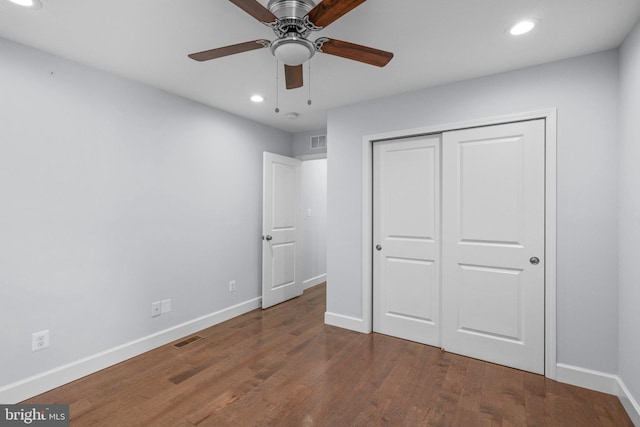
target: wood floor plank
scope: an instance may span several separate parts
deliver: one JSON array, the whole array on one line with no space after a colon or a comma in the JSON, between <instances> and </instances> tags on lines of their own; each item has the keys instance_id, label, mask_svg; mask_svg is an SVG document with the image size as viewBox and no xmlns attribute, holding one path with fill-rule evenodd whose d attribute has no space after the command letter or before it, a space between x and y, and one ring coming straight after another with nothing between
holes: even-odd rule
<instances>
[{"instance_id":1,"label":"wood floor plank","mask_svg":"<svg viewBox=\"0 0 640 427\"><path fill-rule=\"evenodd\" d=\"M308 290L299 298L265 310L256 310L197 333L201 339L179 348L169 344L31 399L24 403L70 403L71 426L75 427L94 426L214 427L225 426L540 426L634 426L616 397L551 381L541 376L443 352L439 349L378 334L364 334L324 325L325 287L321 285Z\"/></svg>"}]
</instances>

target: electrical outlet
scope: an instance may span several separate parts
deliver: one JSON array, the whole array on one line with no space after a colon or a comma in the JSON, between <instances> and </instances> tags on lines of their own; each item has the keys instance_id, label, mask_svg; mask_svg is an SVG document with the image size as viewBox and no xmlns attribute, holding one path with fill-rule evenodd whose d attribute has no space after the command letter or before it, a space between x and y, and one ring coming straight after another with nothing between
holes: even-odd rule
<instances>
[{"instance_id":1,"label":"electrical outlet","mask_svg":"<svg viewBox=\"0 0 640 427\"><path fill-rule=\"evenodd\" d=\"M235 292L236 290L236 282L237 281L233 280L229 282L229 292Z\"/></svg>"},{"instance_id":2,"label":"electrical outlet","mask_svg":"<svg viewBox=\"0 0 640 427\"><path fill-rule=\"evenodd\" d=\"M42 350L49 347L49 330L46 330L38 332L32 334L32 350L33 352Z\"/></svg>"},{"instance_id":3,"label":"electrical outlet","mask_svg":"<svg viewBox=\"0 0 640 427\"><path fill-rule=\"evenodd\" d=\"M151 312L151 316L154 317L160 316L162 314L161 307L162 303L159 301L152 303Z\"/></svg>"},{"instance_id":4,"label":"electrical outlet","mask_svg":"<svg viewBox=\"0 0 640 427\"><path fill-rule=\"evenodd\" d=\"M169 312L170 310L171 312L171 299L166 299L161 302L161 314L164 314Z\"/></svg>"}]
</instances>

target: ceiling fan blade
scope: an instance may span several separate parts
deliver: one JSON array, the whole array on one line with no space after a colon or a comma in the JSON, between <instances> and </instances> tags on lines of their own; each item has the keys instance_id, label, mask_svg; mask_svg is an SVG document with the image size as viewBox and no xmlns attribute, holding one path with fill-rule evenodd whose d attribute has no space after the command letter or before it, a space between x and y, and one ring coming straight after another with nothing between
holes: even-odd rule
<instances>
[{"instance_id":1,"label":"ceiling fan blade","mask_svg":"<svg viewBox=\"0 0 640 427\"><path fill-rule=\"evenodd\" d=\"M303 65L293 66L285 65L285 71L286 89L294 89L299 88L303 86Z\"/></svg>"},{"instance_id":2,"label":"ceiling fan blade","mask_svg":"<svg viewBox=\"0 0 640 427\"><path fill-rule=\"evenodd\" d=\"M197 61L205 61L222 57L252 50L264 48L270 45L270 41L263 39L247 42L209 50L190 54L189 53L188 57Z\"/></svg>"},{"instance_id":3,"label":"ceiling fan blade","mask_svg":"<svg viewBox=\"0 0 640 427\"><path fill-rule=\"evenodd\" d=\"M367 0L324 0L319 3L309 12L308 17L312 23L319 27L325 27L341 17L353 9L366 1Z\"/></svg>"},{"instance_id":4,"label":"ceiling fan blade","mask_svg":"<svg viewBox=\"0 0 640 427\"><path fill-rule=\"evenodd\" d=\"M229 0L234 4L259 21L265 23L270 23L275 22L278 20L275 15L256 0Z\"/></svg>"},{"instance_id":5,"label":"ceiling fan blade","mask_svg":"<svg viewBox=\"0 0 640 427\"><path fill-rule=\"evenodd\" d=\"M380 67L385 67L393 57L393 53L372 48L348 42L332 39L319 39L322 43L319 51L328 54L342 57Z\"/></svg>"}]
</instances>

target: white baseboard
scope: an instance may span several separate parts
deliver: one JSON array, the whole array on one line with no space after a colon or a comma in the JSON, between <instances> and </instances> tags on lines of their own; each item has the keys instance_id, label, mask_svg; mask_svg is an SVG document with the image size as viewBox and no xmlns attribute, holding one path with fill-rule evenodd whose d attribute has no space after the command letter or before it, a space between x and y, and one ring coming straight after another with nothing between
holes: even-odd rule
<instances>
[{"instance_id":1,"label":"white baseboard","mask_svg":"<svg viewBox=\"0 0 640 427\"><path fill-rule=\"evenodd\" d=\"M557 364L556 379L557 381L613 395L618 395L618 376L584 368L559 363Z\"/></svg>"},{"instance_id":2,"label":"white baseboard","mask_svg":"<svg viewBox=\"0 0 640 427\"><path fill-rule=\"evenodd\" d=\"M620 400L635 426L640 426L640 405L636 399L632 395L622 380L618 378L619 391L618 395Z\"/></svg>"},{"instance_id":3,"label":"white baseboard","mask_svg":"<svg viewBox=\"0 0 640 427\"><path fill-rule=\"evenodd\" d=\"M128 343L33 376L17 382L0 387L0 404L14 404L101 370L196 332L202 330L261 307L261 298L259 297L213 313L206 315Z\"/></svg>"},{"instance_id":4,"label":"white baseboard","mask_svg":"<svg viewBox=\"0 0 640 427\"><path fill-rule=\"evenodd\" d=\"M597 391L618 396L625 409L636 426L640 426L640 406L625 385L619 376L583 368L557 363L556 381L565 383Z\"/></svg>"},{"instance_id":5,"label":"white baseboard","mask_svg":"<svg viewBox=\"0 0 640 427\"><path fill-rule=\"evenodd\" d=\"M325 324L351 330L362 333L369 333L372 331L365 324L363 319L337 314L335 313L325 312Z\"/></svg>"},{"instance_id":6,"label":"white baseboard","mask_svg":"<svg viewBox=\"0 0 640 427\"><path fill-rule=\"evenodd\" d=\"M303 281L303 289L306 290L310 288L318 285L322 283L326 282L327 274L325 273L309 279Z\"/></svg>"}]
</instances>

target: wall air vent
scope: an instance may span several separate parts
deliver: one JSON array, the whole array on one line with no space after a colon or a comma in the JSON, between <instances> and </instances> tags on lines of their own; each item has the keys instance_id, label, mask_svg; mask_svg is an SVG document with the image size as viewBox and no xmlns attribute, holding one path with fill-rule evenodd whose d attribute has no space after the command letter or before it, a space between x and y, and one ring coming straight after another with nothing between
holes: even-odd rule
<instances>
[{"instance_id":1,"label":"wall air vent","mask_svg":"<svg viewBox=\"0 0 640 427\"><path fill-rule=\"evenodd\" d=\"M311 149L317 149L326 148L327 144L326 139L326 135L319 135L317 136L312 136L311 139Z\"/></svg>"}]
</instances>

